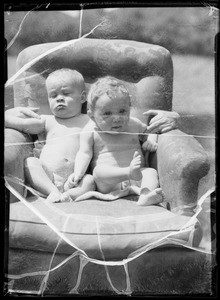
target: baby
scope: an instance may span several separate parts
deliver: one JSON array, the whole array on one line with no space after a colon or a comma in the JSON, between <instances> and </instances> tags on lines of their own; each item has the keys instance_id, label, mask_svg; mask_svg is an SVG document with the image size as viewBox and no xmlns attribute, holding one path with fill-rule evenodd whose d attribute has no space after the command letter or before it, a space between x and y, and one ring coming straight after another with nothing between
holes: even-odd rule
<instances>
[{"instance_id":1,"label":"baby","mask_svg":"<svg viewBox=\"0 0 220 300\"><path fill-rule=\"evenodd\" d=\"M6 127L10 127L31 134L45 134L46 138L45 144L41 152L39 159L36 157L30 157L26 159L25 168L25 175L29 184L38 191L46 196L49 202L71 201L88 191L95 190L95 184L92 175L86 174L77 187L70 188L66 181L68 177L74 170L74 163L76 154L79 149L79 138L81 130L89 121L89 117L85 114L81 114L82 105L86 100L85 83L82 75L78 72L74 70L64 68L53 72L46 78L46 87L48 95L49 106L53 115L43 115L32 118L21 118L16 113L16 108L7 111L5 119L6 123Z\"/></svg>"},{"instance_id":2,"label":"baby","mask_svg":"<svg viewBox=\"0 0 220 300\"><path fill-rule=\"evenodd\" d=\"M88 109L88 114L91 119L80 134L80 149L76 156L74 172L69 178L69 184L72 180L72 186L76 186L84 176L89 165L91 164L94 179L97 187L97 191L103 194L110 194L122 196L128 194L140 194L137 205L151 205L161 203L164 198L163 190L159 188L158 175L156 170L147 166L147 168L141 146L140 141L143 143L142 148L145 150L156 151L157 145L157 135L146 135L147 125L136 118L130 117L130 96L127 90L121 82L113 77L108 76L98 80L91 88L87 99Z\"/></svg>"}]
</instances>

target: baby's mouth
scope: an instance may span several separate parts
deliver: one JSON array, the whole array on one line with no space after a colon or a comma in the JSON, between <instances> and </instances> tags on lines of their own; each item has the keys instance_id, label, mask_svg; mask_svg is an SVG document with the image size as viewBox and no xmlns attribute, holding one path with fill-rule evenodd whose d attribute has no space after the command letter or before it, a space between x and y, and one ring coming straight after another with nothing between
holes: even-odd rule
<instances>
[{"instance_id":1,"label":"baby's mouth","mask_svg":"<svg viewBox=\"0 0 220 300\"><path fill-rule=\"evenodd\" d=\"M63 104L59 104L59 106L58 104L56 108L59 110L63 109L64 107L65 109L65 105Z\"/></svg>"},{"instance_id":2,"label":"baby's mouth","mask_svg":"<svg viewBox=\"0 0 220 300\"><path fill-rule=\"evenodd\" d=\"M112 126L112 130L119 130L123 127L119 125L118 125L116 126Z\"/></svg>"}]
</instances>

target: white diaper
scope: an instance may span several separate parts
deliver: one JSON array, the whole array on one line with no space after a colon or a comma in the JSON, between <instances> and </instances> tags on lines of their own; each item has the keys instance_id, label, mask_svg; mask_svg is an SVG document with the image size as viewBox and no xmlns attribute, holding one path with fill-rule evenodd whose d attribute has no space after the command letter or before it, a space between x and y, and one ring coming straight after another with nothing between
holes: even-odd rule
<instances>
[{"instance_id":1,"label":"white diaper","mask_svg":"<svg viewBox=\"0 0 220 300\"><path fill-rule=\"evenodd\" d=\"M131 187L135 187L140 188L141 186L141 179L140 181L130 180L125 180L127 181L123 181L121 184L121 190L128 189L126 188L133 186Z\"/></svg>"}]
</instances>

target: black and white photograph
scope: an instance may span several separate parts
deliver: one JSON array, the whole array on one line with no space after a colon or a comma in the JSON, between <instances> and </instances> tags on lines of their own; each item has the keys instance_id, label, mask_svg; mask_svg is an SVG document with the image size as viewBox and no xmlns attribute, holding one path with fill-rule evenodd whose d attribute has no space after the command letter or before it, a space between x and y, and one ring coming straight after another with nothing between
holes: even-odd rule
<instances>
[{"instance_id":1,"label":"black and white photograph","mask_svg":"<svg viewBox=\"0 0 220 300\"><path fill-rule=\"evenodd\" d=\"M170 296L215 297L217 292L216 271L217 267L216 248L216 192L216 116L218 92L218 57L219 12L217 1L175 4L148 1L144 3L132 2L69 3L17 4L4 3L4 171L5 198L4 251L4 296L73 296L145 296Z\"/></svg>"}]
</instances>

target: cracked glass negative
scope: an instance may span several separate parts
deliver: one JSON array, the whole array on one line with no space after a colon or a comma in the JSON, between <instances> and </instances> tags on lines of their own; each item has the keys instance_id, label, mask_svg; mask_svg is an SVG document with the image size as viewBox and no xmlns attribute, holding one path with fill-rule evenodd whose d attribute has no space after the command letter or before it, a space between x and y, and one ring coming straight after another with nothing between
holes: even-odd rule
<instances>
[{"instance_id":1,"label":"cracked glass negative","mask_svg":"<svg viewBox=\"0 0 220 300\"><path fill-rule=\"evenodd\" d=\"M8 234L6 241L8 245L5 255L5 295L95 295L177 295L215 294L212 271L216 265L215 258L215 118L214 41L218 28L218 10L213 6L206 5L199 7L134 7L89 9L83 4L79 10L68 9L54 11L49 4L16 11L11 5L5 8L5 27L7 74L5 86L5 112L14 108L34 107L39 115L51 115L48 103L45 81L48 75L55 70L62 68L74 69L82 73L85 80L87 96L91 86L98 78L109 75L122 81L131 98L131 115L146 123L150 121L142 114L149 110L176 111L179 115L178 128L158 135L157 163L152 157L152 166L157 166L160 185L165 196L160 204L139 206L137 193L127 193L128 187L118 193L112 192L105 194L90 192L83 194L80 201L52 203L27 181L24 164L27 157L38 157L48 138L35 134L29 134L28 127L24 135L19 128L13 129L6 123L5 140L5 182L8 219L5 226ZM77 141L80 131L78 127L78 131L67 133ZM167 59L167 49L173 60ZM64 180L57 174L57 182ZM64 136L58 141L62 146ZM151 135L150 131L142 135Z\"/></svg>"}]
</instances>

